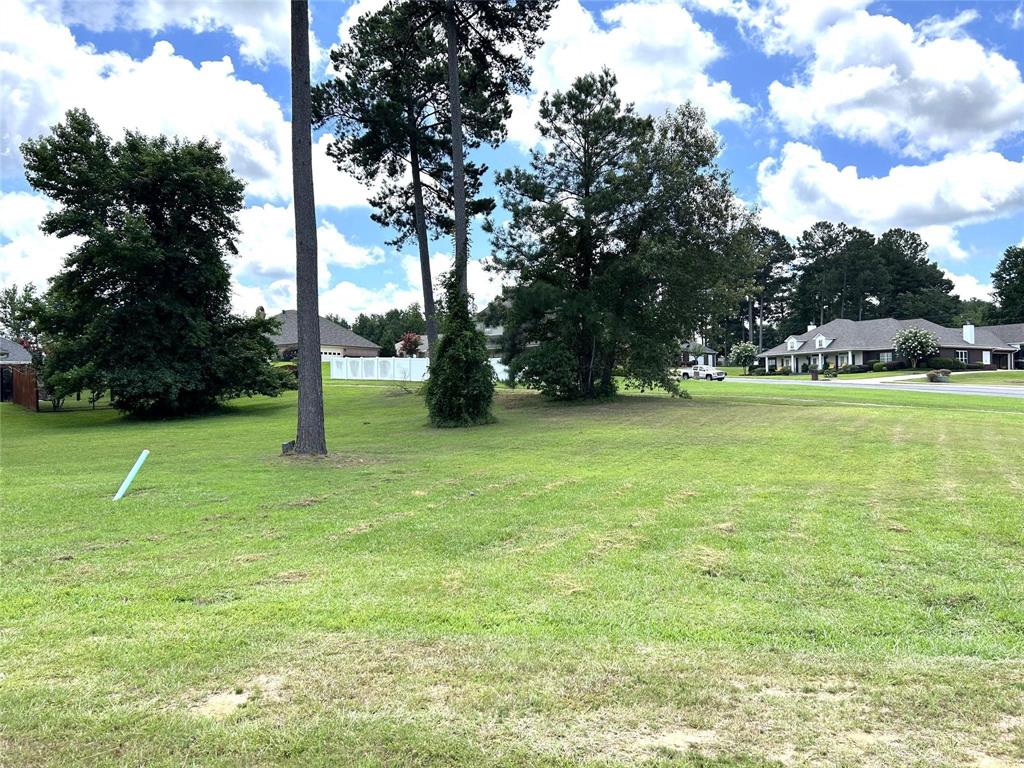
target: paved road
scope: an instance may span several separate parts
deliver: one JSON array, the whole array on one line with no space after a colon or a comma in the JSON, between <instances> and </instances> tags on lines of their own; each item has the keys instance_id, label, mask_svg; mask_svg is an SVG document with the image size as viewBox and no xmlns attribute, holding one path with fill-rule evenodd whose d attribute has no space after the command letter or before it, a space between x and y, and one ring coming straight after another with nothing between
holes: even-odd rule
<instances>
[{"instance_id":1,"label":"paved road","mask_svg":"<svg viewBox=\"0 0 1024 768\"><path fill-rule=\"evenodd\" d=\"M807 386L820 388L837 389L851 388L877 390L904 391L915 391L933 393L945 393L1016 398L1024 398L1024 386L958 385L954 383L938 384L884 383L863 381L850 381L846 382L830 380L816 382L807 380L794 380L781 377L730 377L724 381L742 383L764 383L783 386ZM713 386L717 382L705 382L708 386Z\"/></svg>"}]
</instances>

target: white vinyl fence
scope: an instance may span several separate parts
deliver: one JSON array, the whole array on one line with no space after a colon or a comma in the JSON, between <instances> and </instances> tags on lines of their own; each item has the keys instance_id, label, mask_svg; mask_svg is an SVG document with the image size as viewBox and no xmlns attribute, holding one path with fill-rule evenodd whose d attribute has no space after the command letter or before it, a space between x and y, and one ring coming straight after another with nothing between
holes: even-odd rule
<instances>
[{"instance_id":1,"label":"white vinyl fence","mask_svg":"<svg viewBox=\"0 0 1024 768\"><path fill-rule=\"evenodd\" d=\"M391 358L379 357L373 358L343 357L330 359L330 378L344 380L375 380L420 382L429 378L429 358ZM496 358L492 358L490 362L500 380L507 379L509 369Z\"/></svg>"}]
</instances>

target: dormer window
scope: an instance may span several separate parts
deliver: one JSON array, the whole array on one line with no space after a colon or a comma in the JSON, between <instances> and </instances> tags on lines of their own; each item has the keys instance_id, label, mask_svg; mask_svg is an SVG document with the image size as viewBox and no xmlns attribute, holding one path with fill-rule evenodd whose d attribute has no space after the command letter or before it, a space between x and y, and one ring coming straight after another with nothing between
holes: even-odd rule
<instances>
[{"instance_id":1,"label":"dormer window","mask_svg":"<svg viewBox=\"0 0 1024 768\"><path fill-rule=\"evenodd\" d=\"M828 347L832 340L825 337L819 334L814 339L816 349L822 349Z\"/></svg>"},{"instance_id":2,"label":"dormer window","mask_svg":"<svg viewBox=\"0 0 1024 768\"><path fill-rule=\"evenodd\" d=\"M791 337L786 340L787 350L790 351L794 351L798 349L802 346L802 342L793 337Z\"/></svg>"}]
</instances>

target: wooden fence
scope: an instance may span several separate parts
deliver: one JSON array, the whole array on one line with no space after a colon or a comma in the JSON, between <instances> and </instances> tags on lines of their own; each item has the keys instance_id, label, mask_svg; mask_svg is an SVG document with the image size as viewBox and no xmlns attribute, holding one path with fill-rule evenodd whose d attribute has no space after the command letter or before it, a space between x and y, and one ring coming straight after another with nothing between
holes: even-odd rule
<instances>
[{"instance_id":1,"label":"wooden fence","mask_svg":"<svg viewBox=\"0 0 1024 768\"><path fill-rule=\"evenodd\" d=\"M12 401L32 411L39 411L37 380L35 369L28 365L12 366L13 372L13 388Z\"/></svg>"}]
</instances>

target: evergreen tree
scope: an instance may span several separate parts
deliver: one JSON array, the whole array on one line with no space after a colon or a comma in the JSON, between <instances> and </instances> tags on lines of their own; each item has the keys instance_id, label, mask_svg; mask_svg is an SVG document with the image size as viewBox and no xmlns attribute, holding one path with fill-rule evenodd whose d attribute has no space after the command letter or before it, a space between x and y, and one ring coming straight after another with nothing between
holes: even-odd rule
<instances>
[{"instance_id":1,"label":"evergreen tree","mask_svg":"<svg viewBox=\"0 0 1024 768\"><path fill-rule=\"evenodd\" d=\"M227 168L219 146L203 141L194 143L128 132L122 141L112 142L84 111L71 111L49 136L26 142L21 148L29 183L61 206L45 217L41 230L59 237L82 237L52 281L36 317L46 352L42 378L57 398L85 390L110 392L113 405L124 412L146 415L190 413L206 409L221 400L241 395L277 394L286 382L270 364L274 349L268 337L275 323L262 317L244 318L230 314L230 278L224 255L234 251L237 226L234 216L243 204L243 186Z\"/></svg>"},{"instance_id":2,"label":"evergreen tree","mask_svg":"<svg viewBox=\"0 0 1024 768\"><path fill-rule=\"evenodd\" d=\"M473 113L480 118L476 136L486 143L496 146L505 138L505 123L511 114L510 95L528 91L531 69L528 63L541 43L540 34L546 27L557 0L491 0L484 2L449 0L422 0L414 5L420 24L443 31L447 56L447 82L450 124L455 255L453 271L460 290L464 295L468 294L468 223L466 195L464 114ZM489 125L489 135L484 129Z\"/></svg>"},{"instance_id":3,"label":"evergreen tree","mask_svg":"<svg viewBox=\"0 0 1024 768\"><path fill-rule=\"evenodd\" d=\"M1009 246L992 275L994 297L998 307L998 319L1000 323L1008 324L1015 323L1024 323L1024 246Z\"/></svg>"},{"instance_id":4,"label":"evergreen tree","mask_svg":"<svg viewBox=\"0 0 1024 768\"><path fill-rule=\"evenodd\" d=\"M451 145L447 74L447 46L432 27L417 24L417 6L407 2L391 2L378 12L361 17L352 30L349 43L331 50L332 65L337 76L313 88L313 117L315 126L331 125L334 137L327 153L345 170L376 190L369 200L376 223L396 229L397 237L389 243L399 248L412 237L416 241L420 262L427 336L432 347L437 341L434 292L429 255L430 238L453 233ZM464 108L463 123L467 148L479 147L480 136L491 139L495 117L489 106L482 114L475 110L478 101L470 99ZM478 196L485 168L466 162L465 171L469 215L488 214L493 208L493 199Z\"/></svg>"},{"instance_id":5,"label":"evergreen tree","mask_svg":"<svg viewBox=\"0 0 1024 768\"><path fill-rule=\"evenodd\" d=\"M489 361L484 335L476 326L469 312L466 300L457 283L454 274L450 273L445 279L445 312L443 316L442 336L430 367L430 375L424 389L430 422L434 427L464 427L489 423L494 420L491 411L495 381L494 371Z\"/></svg>"},{"instance_id":6,"label":"evergreen tree","mask_svg":"<svg viewBox=\"0 0 1024 768\"><path fill-rule=\"evenodd\" d=\"M718 311L720 302L732 303L738 297L724 288L748 290L738 270L741 239L736 236L747 222L729 186L728 175L714 165L719 146L701 111L688 104L655 124L634 114L632 106L623 107L615 92L615 77L607 71L578 78L568 91L542 98L538 127L548 150L533 150L529 168L508 170L497 178L503 201L512 218L507 227L492 228L495 264L517 282L504 296L509 303L504 354L515 379L559 398L597 397L615 392L614 372L621 370L635 386L677 390L670 371L678 362L680 345L694 333L701 319Z\"/></svg>"}]
</instances>

